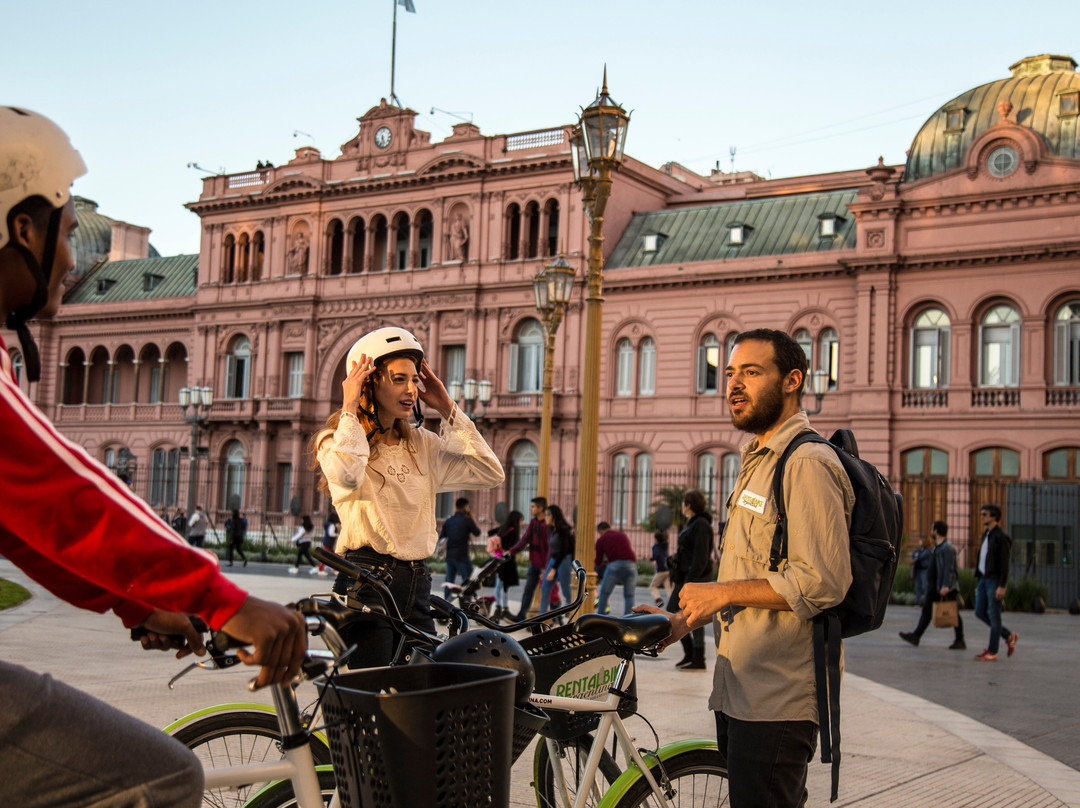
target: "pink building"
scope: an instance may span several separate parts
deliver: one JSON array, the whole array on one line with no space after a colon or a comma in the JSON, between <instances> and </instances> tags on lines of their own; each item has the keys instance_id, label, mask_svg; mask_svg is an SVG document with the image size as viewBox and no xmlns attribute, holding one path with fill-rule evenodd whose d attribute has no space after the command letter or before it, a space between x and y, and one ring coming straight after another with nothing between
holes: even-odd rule
<instances>
[{"instance_id":1,"label":"pink building","mask_svg":"<svg viewBox=\"0 0 1080 808\"><path fill-rule=\"evenodd\" d=\"M1080 78L1070 57L1041 56L1022 60L1004 77L962 94L933 112L913 139L906 164L776 180L717 172L705 178L673 162L657 169L628 157L617 176L605 219L605 297L601 378L582 380L585 218L571 171L567 125L492 137L465 123L440 143L414 128L415 112L382 103L361 116L359 131L332 160L305 146L285 165L205 178L200 198L187 206L203 220L200 255L99 262L84 272L57 320L40 331L44 361L59 369L31 392L67 433L105 461L135 463L135 489L161 508L186 505L191 431L176 402L180 387L211 387L215 400L197 443L208 451L197 467L197 500L219 514L232 500L258 525L281 525L294 498L304 512L322 512L305 443L339 402L346 352L359 335L387 323L416 331L445 381L491 381L493 397L475 414L508 473L504 489L472 497L476 514L490 519L497 500L522 510L535 490L544 332L533 304L532 278L562 248L580 277L556 342L551 499L573 509L581 385L600 384L599 517L629 527L643 550L650 539L640 527L662 487L699 484L717 505L725 500L745 437L731 428L723 394L723 369L731 336L761 326L786 329L803 343L826 391L813 421L821 431L852 427L864 452L906 493L909 541L925 536L931 519L945 518L961 548L973 538L973 513L985 499L1002 503L1019 563L1076 597L1077 486L1080 481L1080 103Z\"/></svg>"}]
</instances>

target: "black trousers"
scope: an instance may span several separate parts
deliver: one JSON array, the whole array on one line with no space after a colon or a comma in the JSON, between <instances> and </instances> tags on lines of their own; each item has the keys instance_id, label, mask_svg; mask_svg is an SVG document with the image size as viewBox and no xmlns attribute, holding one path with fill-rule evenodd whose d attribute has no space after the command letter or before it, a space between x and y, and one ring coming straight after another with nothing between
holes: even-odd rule
<instances>
[{"instance_id":1,"label":"black trousers","mask_svg":"<svg viewBox=\"0 0 1080 808\"><path fill-rule=\"evenodd\" d=\"M726 756L729 782L730 808L803 808L808 796L806 786L808 767L816 749L817 725L810 721L745 721L715 712L719 751Z\"/></svg>"},{"instance_id":2,"label":"black trousers","mask_svg":"<svg viewBox=\"0 0 1080 808\"><path fill-rule=\"evenodd\" d=\"M405 621L414 626L430 633L435 632L435 623L430 610L431 576L425 561L403 561L367 548L345 551L344 557L356 565L378 573L389 573L391 580L387 585L396 604ZM350 657L348 667L354 669L390 665L400 636L385 620L373 617L369 620L356 622L342 635L346 642L357 645L357 649ZM369 587L360 589L358 600L365 604L383 606L382 600L376 591ZM353 579L340 572L333 587L333 591L343 595Z\"/></svg>"},{"instance_id":3,"label":"black trousers","mask_svg":"<svg viewBox=\"0 0 1080 808\"><path fill-rule=\"evenodd\" d=\"M955 600L958 593L954 590L942 598L939 589L927 592L921 611L919 620L914 633L917 637L921 637L931 623L934 603L941 600ZM958 609L958 623L954 630L954 639L958 642L964 641L964 635L963 622Z\"/></svg>"}]
</instances>

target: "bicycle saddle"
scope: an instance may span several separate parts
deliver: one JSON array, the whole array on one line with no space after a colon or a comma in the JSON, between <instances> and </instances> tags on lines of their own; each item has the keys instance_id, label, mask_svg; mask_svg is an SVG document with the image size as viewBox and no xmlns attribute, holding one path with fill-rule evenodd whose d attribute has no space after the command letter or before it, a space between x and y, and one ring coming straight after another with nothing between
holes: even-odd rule
<instances>
[{"instance_id":1,"label":"bicycle saddle","mask_svg":"<svg viewBox=\"0 0 1080 808\"><path fill-rule=\"evenodd\" d=\"M659 614L638 614L619 617L597 614L587 614L579 618L574 624L574 631L585 636L605 639L614 644L623 646L639 651L654 645L669 636L671 632L671 623L667 616Z\"/></svg>"}]
</instances>

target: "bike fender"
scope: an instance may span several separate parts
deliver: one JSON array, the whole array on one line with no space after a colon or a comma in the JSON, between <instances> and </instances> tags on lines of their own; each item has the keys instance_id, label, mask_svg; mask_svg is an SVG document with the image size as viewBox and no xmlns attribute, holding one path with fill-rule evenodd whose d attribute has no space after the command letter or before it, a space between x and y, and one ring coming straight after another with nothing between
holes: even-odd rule
<instances>
[{"instance_id":1,"label":"bike fender","mask_svg":"<svg viewBox=\"0 0 1080 808\"><path fill-rule=\"evenodd\" d=\"M180 718L167 726L163 730L166 734L171 734L181 727L193 721L204 717L209 714L245 711L254 711L274 714L275 710L272 706L256 703L228 703L216 705L201 709Z\"/></svg>"},{"instance_id":2,"label":"bike fender","mask_svg":"<svg viewBox=\"0 0 1080 808\"><path fill-rule=\"evenodd\" d=\"M248 711L261 712L269 714L275 714L274 707L259 703L226 703L203 708L180 718L168 725L162 730L167 734L172 734L182 727L193 721L200 719L210 714ZM312 734L325 745L329 746L328 739L324 732L317 731Z\"/></svg>"},{"instance_id":3,"label":"bike fender","mask_svg":"<svg viewBox=\"0 0 1080 808\"><path fill-rule=\"evenodd\" d=\"M648 754L642 756L646 764L651 769L657 762L657 758L663 762L678 754L703 749L717 749L716 739L689 739L668 744L661 747L656 755ZM597 808L611 808L617 804L636 781L642 778L642 772L635 763L631 763L604 795Z\"/></svg>"}]
</instances>

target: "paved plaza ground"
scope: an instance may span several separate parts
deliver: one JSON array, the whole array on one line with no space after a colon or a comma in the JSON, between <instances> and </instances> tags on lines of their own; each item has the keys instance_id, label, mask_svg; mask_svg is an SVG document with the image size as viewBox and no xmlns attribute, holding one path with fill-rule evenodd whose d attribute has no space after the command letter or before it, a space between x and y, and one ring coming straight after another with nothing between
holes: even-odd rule
<instances>
[{"instance_id":1,"label":"paved plaza ground","mask_svg":"<svg viewBox=\"0 0 1080 808\"><path fill-rule=\"evenodd\" d=\"M896 633L913 629L919 612L912 607L891 607L883 629L845 643L847 666L842 693L843 761L838 806L909 808L1080 808L1080 704L1075 685L1080 658L1080 619L1066 614L1007 614L1005 623L1021 637L1016 656L989 664L971 659L985 644L987 629L966 612L968 652L948 651L952 631L929 631L918 649L901 642ZM192 672L170 691L165 683L183 665L163 654L141 652L114 617L89 614L64 604L28 580L6 560L0 559L0 576L21 582L36 594L29 602L0 614L0 652L5 660L49 673L159 727L195 709L216 703L254 700L245 687L252 671ZM656 659L642 658L637 665L640 711L655 726L662 742L713 734L713 718L706 708L712 673L675 671L676 649ZM284 602L329 589L328 579L286 575L283 569L254 564L235 573L235 580L255 594ZM810 808L829 807L829 767L815 761L810 770ZM512 806L533 806L527 751L514 771ZM642 721L629 724L642 745L652 745L651 733ZM638 589L638 600L648 599L648 590Z\"/></svg>"}]
</instances>

